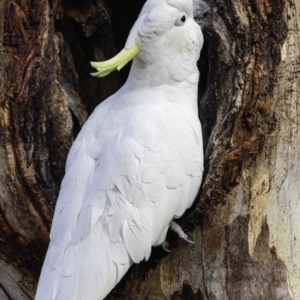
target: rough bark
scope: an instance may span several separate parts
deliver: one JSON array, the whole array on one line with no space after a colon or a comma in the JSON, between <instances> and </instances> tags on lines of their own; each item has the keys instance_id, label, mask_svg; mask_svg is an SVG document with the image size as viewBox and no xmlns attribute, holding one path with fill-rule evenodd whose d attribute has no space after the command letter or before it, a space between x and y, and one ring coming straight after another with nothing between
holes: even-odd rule
<instances>
[{"instance_id":1,"label":"rough bark","mask_svg":"<svg viewBox=\"0 0 300 300\"><path fill-rule=\"evenodd\" d=\"M187 245L172 234L168 236L173 252L167 255L159 248L154 249L150 260L134 266L107 299L245 299L300 299L300 223L297 219L300 213L299 164L299 139L300 29L300 6L297 0L206 0L212 11L213 21L207 22L205 32L206 43L199 64L202 75L199 90L199 112L204 134L206 167L202 190L194 206L181 220L181 224L196 242L195 246ZM144 1L93 1L1 0L0 5L0 60L0 197L0 299L32 299L48 242L49 229L69 147L88 115L98 103L115 91L126 78L126 70L120 75L115 73L101 80L90 77L89 61L113 56L123 45L130 29Z\"/></svg>"},{"instance_id":2,"label":"rough bark","mask_svg":"<svg viewBox=\"0 0 300 300\"><path fill-rule=\"evenodd\" d=\"M1 1L1 32L2 42L0 50L1 64L0 107L0 134L1 138L0 159L0 259L1 266L0 279L0 291L10 299L32 299L35 292L37 281L48 243L48 238L53 212L61 180L64 173L65 160L73 140L86 119L87 115L83 99L90 110L102 99L113 93L118 85L117 75L113 75L110 86L104 81L100 83L87 74L91 71L88 62L92 59L103 59L103 51L115 51L109 27L109 16L102 2L85 1L84 7L72 5L66 2L58 2L21 0L19 1ZM102 48L92 38L101 40L104 35ZM14 278L11 283L7 276Z\"/></svg>"}]
</instances>

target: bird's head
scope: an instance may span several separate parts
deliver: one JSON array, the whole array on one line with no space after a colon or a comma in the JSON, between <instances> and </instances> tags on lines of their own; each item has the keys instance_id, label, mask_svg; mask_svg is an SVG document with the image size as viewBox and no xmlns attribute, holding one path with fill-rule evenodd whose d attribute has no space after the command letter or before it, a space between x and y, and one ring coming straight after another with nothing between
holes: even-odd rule
<instances>
[{"instance_id":1,"label":"bird's head","mask_svg":"<svg viewBox=\"0 0 300 300\"><path fill-rule=\"evenodd\" d=\"M147 76L152 78L157 76L157 82L161 82L167 77L172 80L179 81L184 79L192 73L195 73L196 63L199 57L201 48L203 44L203 37L199 25L194 21L193 14L193 0L148 0L144 6L128 37L125 47L120 53L110 60L103 62L91 62L92 66L98 70L91 75L102 77L116 69L119 70L135 57L134 64L139 73L144 73L143 70L146 70Z\"/></svg>"}]
</instances>

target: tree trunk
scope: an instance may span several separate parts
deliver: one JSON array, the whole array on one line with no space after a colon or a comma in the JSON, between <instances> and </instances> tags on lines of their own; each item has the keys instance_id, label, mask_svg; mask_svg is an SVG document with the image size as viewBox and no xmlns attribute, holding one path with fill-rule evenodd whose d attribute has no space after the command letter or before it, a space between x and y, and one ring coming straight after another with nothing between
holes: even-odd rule
<instances>
[{"instance_id":1,"label":"tree trunk","mask_svg":"<svg viewBox=\"0 0 300 300\"><path fill-rule=\"evenodd\" d=\"M168 237L173 252L167 255L159 248L154 248L150 260L134 266L106 299L173 299L238 299L300 299L300 190L298 181L300 177L300 122L299 118L300 78L300 5L298 0L206 0L212 11L212 22L206 21L204 32L206 43L199 62L201 77L199 88L199 112L204 134L206 167L202 190L194 206L181 220L181 224L197 245L187 245L170 233ZM123 1L112 0L105 2L98 0L75 1L67 0L1 0L0 5L0 34L2 41L0 48L0 229L0 299L33 299L39 274L47 247L50 225L68 151L74 138L95 106L118 89L126 77L127 70L102 79L90 77L89 61L109 58L123 47L129 31L145 0Z\"/></svg>"}]
</instances>

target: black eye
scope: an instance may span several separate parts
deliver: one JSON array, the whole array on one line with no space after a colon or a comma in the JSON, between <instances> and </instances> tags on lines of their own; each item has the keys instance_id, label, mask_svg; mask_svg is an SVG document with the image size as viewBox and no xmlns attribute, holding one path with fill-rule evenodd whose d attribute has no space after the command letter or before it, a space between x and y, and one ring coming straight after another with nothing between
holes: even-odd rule
<instances>
[{"instance_id":1,"label":"black eye","mask_svg":"<svg viewBox=\"0 0 300 300\"><path fill-rule=\"evenodd\" d=\"M177 17L175 23L176 26L181 26L185 24L187 17L186 13L180 13Z\"/></svg>"}]
</instances>

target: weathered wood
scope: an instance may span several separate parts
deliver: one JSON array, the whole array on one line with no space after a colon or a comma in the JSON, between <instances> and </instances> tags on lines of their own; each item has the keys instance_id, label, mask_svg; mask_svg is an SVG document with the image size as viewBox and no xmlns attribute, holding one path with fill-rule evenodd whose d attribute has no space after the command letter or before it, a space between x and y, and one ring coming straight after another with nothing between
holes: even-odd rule
<instances>
[{"instance_id":1,"label":"weathered wood","mask_svg":"<svg viewBox=\"0 0 300 300\"><path fill-rule=\"evenodd\" d=\"M80 25L87 38L93 36L104 34L109 25L109 17L102 2L85 2L85 8L73 6L66 2L51 3L47 0L35 1L0 1L0 34L2 42L0 48L1 69L0 98L0 135L1 139L0 154L0 254L1 271L0 275L1 293L6 294L9 299L29 299L33 297L48 242L48 237L54 208L61 180L63 176L66 157L74 138L85 121L87 116L82 94L92 110L96 104L91 101L88 93L94 93L92 99L105 98L117 89L118 78L105 88L94 79L86 75L92 70L88 63L92 58L100 59L103 55L98 44L90 50L84 49L76 29ZM104 43L103 49L114 49L114 44ZM7 276L16 279L10 283ZM27 289L26 296L20 296ZM107 36L112 39L108 29ZM27 287L28 280L32 284ZM81 70L82 65L86 66Z\"/></svg>"},{"instance_id":2,"label":"weathered wood","mask_svg":"<svg viewBox=\"0 0 300 300\"><path fill-rule=\"evenodd\" d=\"M202 57L200 68L202 72L200 90L202 95L206 82L206 89L199 105L204 134L206 163L204 183L200 196L194 206L180 222L195 242L195 246L185 244L171 233L169 237L172 253L167 255L159 248L154 249L150 260L134 266L107 299L222 299L300 299L300 230L299 143L300 25L300 4L295 0L207 0L213 15L204 32L209 52ZM53 211L64 170L65 159L71 144L86 118L96 105L117 89L126 76L126 72L113 74L101 80L90 77L89 61L113 56L123 45L144 0L103 2L99 0L75 1L56 1L2 0L0 4L0 35L4 41L0 44L0 234L0 299L32 299L46 248Z\"/></svg>"}]
</instances>

